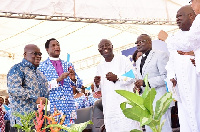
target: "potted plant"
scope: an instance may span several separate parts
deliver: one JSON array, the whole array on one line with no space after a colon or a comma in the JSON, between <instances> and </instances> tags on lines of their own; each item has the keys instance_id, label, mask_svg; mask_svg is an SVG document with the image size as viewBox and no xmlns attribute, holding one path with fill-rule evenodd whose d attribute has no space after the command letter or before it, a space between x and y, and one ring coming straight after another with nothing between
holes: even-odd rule
<instances>
[{"instance_id":1,"label":"potted plant","mask_svg":"<svg viewBox=\"0 0 200 132\"><path fill-rule=\"evenodd\" d=\"M165 121L161 122L161 118L163 114L164 115L168 108L170 104L174 99L172 97L172 93L165 93L160 99L156 101L156 103L155 112L153 109L153 103L156 93L156 92L155 88L149 88L148 79L148 75L146 75L144 81L146 86L144 91L141 96L137 92L135 93L123 90L116 90L116 92L127 99L127 101L120 104L120 108L121 108L123 112L126 117L139 122L141 126L145 125L149 126L152 130L154 132L161 132L163 126ZM130 132L141 132L141 130L140 130L135 129ZM131 107L126 108L127 104L129 104Z\"/></svg>"}]
</instances>

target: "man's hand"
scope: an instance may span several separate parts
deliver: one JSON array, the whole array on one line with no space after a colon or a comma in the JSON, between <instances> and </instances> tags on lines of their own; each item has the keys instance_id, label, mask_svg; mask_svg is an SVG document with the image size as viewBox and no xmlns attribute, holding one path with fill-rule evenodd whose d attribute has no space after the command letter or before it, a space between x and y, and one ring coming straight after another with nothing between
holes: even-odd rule
<instances>
[{"instance_id":1,"label":"man's hand","mask_svg":"<svg viewBox=\"0 0 200 132\"><path fill-rule=\"evenodd\" d=\"M135 82L135 86L138 88L139 88L144 85L144 81L142 80L138 80Z\"/></svg>"},{"instance_id":2,"label":"man's hand","mask_svg":"<svg viewBox=\"0 0 200 132\"><path fill-rule=\"evenodd\" d=\"M95 84L98 88L99 87L101 79L101 76L95 76L94 79Z\"/></svg>"},{"instance_id":3,"label":"man's hand","mask_svg":"<svg viewBox=\"0 0 200 132\"><path fill-rule=\"evenodd\" d=\"M61 74L60 77L58 77L56 81L59 82L68 77L70 73L69 72L65 72Z\"/></svg>"},{"instance_id":4,"label":"man's hand","mask_svg":"<svg viewBox=\"0 0 200 132\"><path fill-rule=\"evenodd\" d=\"M139 94L141 90L142 89L135 86L133 89L133 92L136 93L136 90Z\"/></svg>"},{"instance_id":5,"label":"man's hand","mask_svg":"<svg viewBox=\"0 0 200 132\"><path fill-rule=\"evenodd\" d=\"M175 87L177 83L177 81L173 78L174 79L170 79L170 80L173 84L173 87Z\"/></svg>"},{"instance_id":6,"label":"man's hand","mask_svg":"<svg viewBox=\"0 0 200 132\"><path fill-rule=\"evenodd\" d=\"M112 72L108 72L106 75L107 80L116 82L118 80L117 75L113 74Z\"/></svg>"},{"instance_id":7,"label":"man's hand","mask_svg":"<svg viewBox=\"0 0 200 132\"><path fill-rule=\"evenodd\" d=\"M189 55L194 56L194 52L192 51L188 52L178 51L177 50L178 54L183 55Z\"/></svg>"},{"instance_id":8,"label":"man's hand","mask_svg":"<svg viewBox=\"0 0 200 132\"><path fill-rule=\"evenodd\" d=\"M75 71L72 69L70 69L69 72L69 76L72 81L76 81L75 75Z\"/></svg>"},{"instance_id":9,"label":"man's hand","mask_svg":"<svg viewBox=\"0 0 200 132\"><path fill-rule=\"evenodd\" d=\"M42 104L45 104L46 102L46 98L44 97L38 97L36 101L36 104L40 104L41 99L42 100Z\"/></svg>"},{"instance_id":10,"label":"man's hand","mask_svg":"<svg viewBox=\"0 0 200 132\"><path fill-rule=\"evenodd\" d=\"M196 66L195 61L195 59L190 59L193 65Z\"/></svg>"}]
</instances>

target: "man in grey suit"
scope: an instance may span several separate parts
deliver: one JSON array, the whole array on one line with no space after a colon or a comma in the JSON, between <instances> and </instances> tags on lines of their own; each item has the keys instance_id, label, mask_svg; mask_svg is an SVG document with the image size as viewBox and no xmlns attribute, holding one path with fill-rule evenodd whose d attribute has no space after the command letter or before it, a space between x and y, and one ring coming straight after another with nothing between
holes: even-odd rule
<instances>
[{"instance_id":1,"label":"man in grey suit","mask_svg":"<svg viewBox=\"0 0 200 132\"><path fill-rule=\"evenodd\" d=\"M146 74L148 74L148 81L149 85L151 88L155 88L157 93L154 100L153 105L153 106L155 110L156 102L156 101L162 97L167 91L166 90L165 81L167 73L165 67L168 61L168 57L166 53L164 52L153 50L152 49L152 42L150 36L146 34L141 34L137 39L136 43L137 45L137 49L138 51L143 53L142 57L138 58L137 62L136 63L137 73L138 77L135 83L135 89L140 90L142 90L145 86L144 80L143 80ZM165 124L162 129L162 132L170 132L172 131L171 124L171 109L169 109L162 118L163 119L161 120L166 119ZM147 125L146 128L146 132L151 132L151 130Z\"/></svg>"}]
</instances>

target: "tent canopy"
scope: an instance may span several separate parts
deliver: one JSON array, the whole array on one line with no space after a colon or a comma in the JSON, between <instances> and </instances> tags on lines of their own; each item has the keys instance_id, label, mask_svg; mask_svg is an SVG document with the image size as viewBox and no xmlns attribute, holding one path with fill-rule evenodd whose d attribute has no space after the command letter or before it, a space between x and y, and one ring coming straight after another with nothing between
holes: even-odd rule
<instances>
[{"instance_id":1,"label":"tent canopy","mask_svg":"<svg viewBox=\"0 0 200 132\"><path fill-rule=\"evenodd\" d=\"M23 57L23 50L25 45L30 44L37 44L43 53L42 60L45 60L48 56L44 47L46 40L51 38L55 38L61 43L61 58L65 60L67 59L67 52L71 56L70 61L73 62L78 73L83 80L85 85L86 84L93 81L93 77L95 74L95 67L102 58L101 58L97 49L97 45L102 38L110 39L114 46L115 52L119 52L128 48L134 47L137 36L143 33L149 34L155 40L160 30L166 30L169 34L176 31L177 27L175 24L175 17L177 10L187 2L187 0L142 0L88 0L30 0L0 0L0 58L1 62L7 63L7 65L0 65L0 74L6 74L12 65L20 61Z\"/></svg>"}]
</instances>

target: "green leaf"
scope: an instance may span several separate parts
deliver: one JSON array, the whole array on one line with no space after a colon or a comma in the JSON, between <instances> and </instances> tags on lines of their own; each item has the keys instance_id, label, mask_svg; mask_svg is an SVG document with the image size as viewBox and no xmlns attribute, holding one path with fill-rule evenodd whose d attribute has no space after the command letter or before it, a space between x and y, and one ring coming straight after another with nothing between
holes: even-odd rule
<instances>
[{"instance_id":1,"label":"green leaf","mask_svg":"<svg viewBox=\"0 0 200 132\"><path fill-rule=\"evenodd\" d=\"M143 132L143 131L135 129L133 130L129 131L131 132Z\"/></svg>"},{"instance_id":2,"label":"green leaf","mask_svg":"<svg viewBox=\"0 0 200 132\"><path fill-rule=\"evenodd\" d=\"M156 120L152 119L152 121L148 124L147 125L152 128L156 127L156 126L160 125L160 120Z\"/></svg>"},{"instance_id":3,"label":"green leaf","mask_svg":"<svg viewBox=\"0 0 200 132\"><path fill-rule=\"evenodd\" d=\"M122 111L126 108L126 104L128 103L124 102L120 104L120 109L121 107Z\"/></svg>"},{"instance_id":4,"label":"green leaf","mask_svg":"<svg viewBox=\"0 0 200 132\"><path fill-rule=\"evenodd\" d=\"M156 120L160 120L162 116L167 110L170 104L173 99L172 97L172 93L165 93L158 101L157 99L155 111L155 115L154 119Z\"/></svg>"},{"instance_id":5,"label":"green leaf","mask_svg":"<svg viewBox=\"0 0 200 132\"><path fill-rule=\"evenodd\" d=\"M145 99L144 100L144 105L149 111L152 116L154 112L153 111L153 102L155 98L156 92L155 88L154 88L150 89L150 90L147 95Z\"/></svg>"},{"instance_id":6,"label":"green leaf","mask_svg":"<svg viewBox=\"0 0 200 132\"><path fill-rule=\"evenodd\" d=\"M22 129L22 126L18 124L16 124L12 127L16 127L18 129Z\"/></svg>"},{"instance_id":7,"label":"green leaf","mask_svg":"<svg viewBox=\"0 0 200 132\"><path fill-rule=\"evenodd\" d=\"M145 110L142 109L138 106L134 106L136 107L128 108L124 109L123 112L126 117L140 122L140 118L147 117L149 118L151 116L148 110L147 109Z\"/></svg>"},{"instance_id":8,"label":"green leaf","mask_svg":"<svg viewBox=\"0 0 200 132\"><path fill-rule=\"evenodd\" d=\"M135 114L137 113L133 111L133 108L127 108L122 111L126 117L131 119L134 120L138 121L139 123L140 119L139 115Z\"/></svg>"},{"instance_id":9,"label":"green leaf","mask_svg":"<svg viewBox=\"0 0 200 132\"><path fill-rule=\"evenodd\" d=\"M162 124L160 125L159 130L161 131L164 124L166 120L167 119L163 120Z\"/></svg>"},{"instance_id":10,"label":"green leaf","mask_svg":"<svg viewBox=\"0 0 200 132\"><path fill-rule=\"evenodd\" d=\"M64 130L67 130L69 132L81 132L86 128L88 124L92 124L94 123L90 120L88 121L83 123L77 124L73 124L69 127L65 126L66 125L55 124L47 125L49 126L45 127L45 129L48 128L52 127L56 127L60 128Z\"/></svg>"},{"instance_id":11,"label":"green leaf","mask_svg":"<svg viewBox=\"0 0 200 132\"><path fill-rule=\"evenodd\" d=\"M143 126L148 124L152 121L152 117L148 118L146 117L142 117L144 118L141 118L140 122L140 126Z\"/></svg>"},{"instance_id":12,"label":"green leaf","mask_svg":"<svg viewBox=\"0 0 200 132\"><path fill-rule=\"evenodd\" d=\"M144 92L143 90L142 98L146 98L150 90L148 80L148 74L147 74L144 79L145 85L146 86Z\"/></svg>"},{"instance_id":13,"label":"green leaf","mask_svg":"<svg viewBox=\"0 0 200 132\"><path fill-rule=\"evenodd\" d=\"M143 104L144 100L142 97L137 95L137 94L124 90L115 90L117 93L124 97L129 101L132 103L134 103L138 105L139 106L144 110L146 109Z\"/></svg>"}]
</instances>

